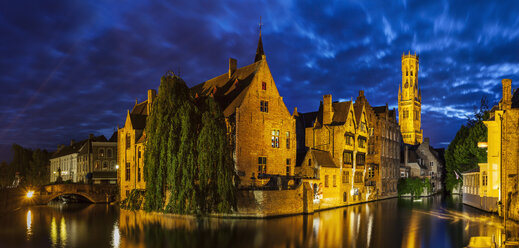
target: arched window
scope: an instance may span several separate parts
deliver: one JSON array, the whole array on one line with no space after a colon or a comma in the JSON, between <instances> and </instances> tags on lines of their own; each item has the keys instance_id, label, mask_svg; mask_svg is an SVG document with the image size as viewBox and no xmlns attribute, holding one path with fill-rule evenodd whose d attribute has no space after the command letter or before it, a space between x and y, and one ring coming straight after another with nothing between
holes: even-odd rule
<instances>
[{"instance_id":1,"label":"arched window","mask_svg":"<svg viewBox=\"0 0 519 248\"><path fill-rule=\"evenodd\" d=\"M102 148L101 147L98 151L99 158L100 157L104 157L105 153L105 150Z\"/></svg>"},{"instance_id":2,"label":"arched window","mask_svg":"<svg viewBox=\"0 0 519 248\"><path fill-rule=\"evenodd\" d=\"M413 76L413 71L412 72L411 70L410 75Z\"/></svg>"},{"instance_id":3,"label":"arched window","mask_svg":"<svg viewBox=\"0 0 519 248\"><path fill-rule=\"evenodd\" d=\"M109 169L108 168L108 162L107 161L103 161L103 170Z\"/></svg>"}]
</instances>

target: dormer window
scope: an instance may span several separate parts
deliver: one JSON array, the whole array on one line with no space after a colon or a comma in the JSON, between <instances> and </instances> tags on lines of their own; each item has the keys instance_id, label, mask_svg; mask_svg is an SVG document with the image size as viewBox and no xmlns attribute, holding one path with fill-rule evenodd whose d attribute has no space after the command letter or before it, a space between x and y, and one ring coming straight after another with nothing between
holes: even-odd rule
<instances>
[{"instance_id":1,"label":"dormer window","mask_svg":"<svg viewBox=\"0 0 519 248\"><path fill-rule=\"evenodd\" d=\"M266 82L262 82L262 90L266 90L267 85Z\"/></svg>"}]
</instances>

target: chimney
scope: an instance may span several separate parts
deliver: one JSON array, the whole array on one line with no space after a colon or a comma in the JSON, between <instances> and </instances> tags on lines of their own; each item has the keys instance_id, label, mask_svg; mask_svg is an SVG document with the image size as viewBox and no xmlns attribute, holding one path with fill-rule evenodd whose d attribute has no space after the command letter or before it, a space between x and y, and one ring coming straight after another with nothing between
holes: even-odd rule
<instances>
[{"instance_id":1,"label":"chimney","mask_svg":"<svg viewBox=\"0 0 519 248\"><path fill-rule=\"evenodd\" d=\"M323 96L323 124L331 124L333 116L332 103L332 95L330 94Z\"/></svg>"},{"instance_id":2,"label":"chimney","mask_svg":"<svg viewBox=\"0 0 519 248\"><path fill-rule=\"evenodd\" d=\"M73 146L75 143L74 139L71 139L70 144L70 146Z\"/></svg>"},{"instance_id":3,"label":"chimney","mask_svg":"<svg viewBox=\"0 0 519 248\"><path fill-rule=\"evenodd\" d=\"M147 107L147 114L151 114L151 109L152 103L156 97L157 94L155 90L153 89L149 89L147 93L148 98Z\"/></svg>"},{"instance_id":4,"label":"chimney","mask_svg":"<svg viewBox=\"0 0 519 248\"><path fill-rule=\"evenodd\" d=\"M511 101L512 97L511 92L512 92L511 87L511 83L512 83L511 79L502 79L502 99L500 103L502 109L510 109L511 107Z\"/></svg>"},{"instance_id":5,"label":"chimney","mask_svg":"<svg viewBox=\"0 0 519 248\"><path fill-rule=\"evenodd\" d=\"M228 77L231 78L232 74L236 71L237 67L237 60L233 58L229 58L229 66Z\"/></svg>"}]
</instances>

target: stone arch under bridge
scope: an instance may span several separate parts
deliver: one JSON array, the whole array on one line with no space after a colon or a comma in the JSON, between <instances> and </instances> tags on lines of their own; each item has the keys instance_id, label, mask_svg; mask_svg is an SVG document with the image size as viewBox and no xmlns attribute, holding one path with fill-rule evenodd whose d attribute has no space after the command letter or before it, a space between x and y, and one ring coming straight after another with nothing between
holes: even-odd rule
<instances>
[{"instance_id":1,"label":"stone arch under bridge","mask_svg":"<svg viewBox=\"0 0 519 248\"><path fill-rule=\"evenodd\" d=\"M78 195L83 197L93 203L107 203L115 201L117 194L117 186L114 184L54 184L44 186L36 193L34 199L37 204L46 204L60 196L65 195Z\"/></svg>"}]
</instances>

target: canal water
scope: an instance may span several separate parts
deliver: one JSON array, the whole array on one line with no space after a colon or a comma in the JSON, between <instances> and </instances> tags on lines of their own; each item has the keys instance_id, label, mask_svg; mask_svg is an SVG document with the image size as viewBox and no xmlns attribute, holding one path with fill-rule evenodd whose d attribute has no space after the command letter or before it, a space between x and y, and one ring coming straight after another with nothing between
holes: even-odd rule
<instances>
[{"instance_id":1,"label":"canal water","mask_svg":"<svg viewBox=\"0 0 519 248\"><path fill-rule=\"evenodd\" d=\"M262 220L254 219L199 219L153 215L120 210L117 206L80 204L35 206L0 216L0 247L197 247L462 247L467 245L471 236L500 236L504 227L499 217L478 210L462 204L459 196L448 197L436 196L416 201L405 199L391 199L319 212L309 215L302 215Z\"/></svg>"}]
</instances>

